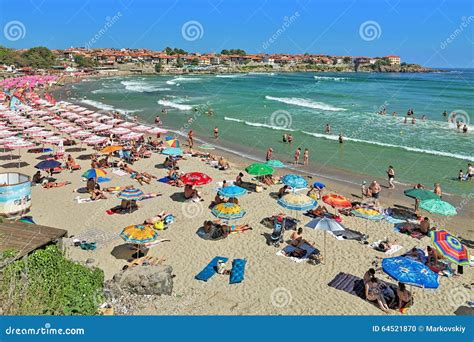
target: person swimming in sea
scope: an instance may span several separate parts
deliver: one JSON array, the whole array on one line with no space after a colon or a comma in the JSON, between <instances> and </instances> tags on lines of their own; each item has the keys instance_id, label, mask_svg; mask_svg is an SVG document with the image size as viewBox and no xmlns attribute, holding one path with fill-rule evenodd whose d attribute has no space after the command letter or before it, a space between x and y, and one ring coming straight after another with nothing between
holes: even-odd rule
<instances>
[{"instance_id":1,"label":"person swimming in sea","mask_svg":"<svg viewBox=\"0 0 474 342\"><path fill-rule=\"evenodd\" d=\"M338 141L341 145L343 142L343 137L342 132L339 134Z\"/></svg>"},{"instance_id":2,"label":"person swimming in sea","mask_svg":"<svg viewBox=\"0 0 474 342\"><path fill-rule=\"evenodd\" d=\"M468 128L467 124L464 124L463 129L462 127L462 132L465 134L467 134L468 130Z\"/></svg>"}]
</instances>

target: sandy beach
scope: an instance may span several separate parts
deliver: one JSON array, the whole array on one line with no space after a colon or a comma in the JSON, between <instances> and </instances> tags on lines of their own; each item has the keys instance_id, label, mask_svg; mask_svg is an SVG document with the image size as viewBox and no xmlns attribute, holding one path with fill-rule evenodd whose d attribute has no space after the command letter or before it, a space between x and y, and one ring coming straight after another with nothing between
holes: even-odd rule
<instances>
[{"instance_id":1,"label":"sandy beach","mask_svg":"<svg viewBox=\"0 0 474 342\"><path fill-rule=\"evenodd\" d=\"M178 164L182 172L201 171L213 178L213 182L198 188L205 198L203 202L183 202L181 194L183 189L154 181L149 185L141 186L127 175L121 177L109 171L110 182L106 186L134 185L144 192L159 192L161 196L139 202L140 209L127 215L107 215L106 210L119 204L119 200L111 194L107 200L79 204L74 199L78 196L89 197L72 191L86 185L79 175L90 167L89 155L93 152L90 148L84 151L66 148L66 153L71 153L82 167L82 171L64 171L56 176L58 181L69 181L73 184L59 188L45 189L39 186L33 187L31 213L36 223L68 230L69 236L97 242L96 251L85 251L71 245L71 240L65 240L67 256L79 262L88 262L104 270L106 279L111 279L127 262L123 257L128 247L118 234L127 225L138 224L164 210L177 218L170 228L159 233L161 238L171 239L150 249L148 255L165 259L165 264L173 266L174 282L173 296L138 300L132 314L249 315L374 315L385 314L372 304L357 297L330 287L328 283L341 271L361 277L375 262L379 264L386 255L356 241L341 241L327 235L325 262L319 265L296 262L276 254L279 249L266 244L264 234L272 231L259 223L262 218L282 212L302 220L299 226L304 226L310 218L280 207L270 194L279 190L279 185L268 187L261 193L251 192L239 200L247 215L236 222L249 224L254 230L232 235L221 241L205 241L196 234L204 220L214 219L208 207L215 195L218 181L233 179L250 161L218 150L210 152L216 155L227 155L232 165L231 170L219 171L198 158L185 155L185 159ZM414 288L415 304L409 311L409 315L451 315L467 300L472 300L472 291L462 285L473 282L473 267L466 267L462 277L440 277L440 287L435 290ZM403 253L415 246L424 248L430 244L430 239L417 240L393 231L393 225L385 221L375 222L343 216L344 226L368 234L370 242L388 237L404 247L396 255ZM226 276L215 276L208 282L197 281L193 277L215 256L247 259L245 281L236 285L229 285ZM472 240L472 210L462 208L463 214L444 221L448 230ZM168 171L161 166L165 156L153 153L151 158L137 161L133 166L135 170L146 171L159 178L164 177ZM337 192L355 200L354 194L360 194L359 188L317 178L327 184L328 192ZM400 189L390 194L384 188L381 203L385 207L394 203L409 206L414 204L408 199L401 199ZM20 172L31 175L35 172L34 165L39 162L40 154L22 153L22 161L30 164L20 168ZM324 238L323 232L304 228L304 237L322 251ZM16 160L9 161L10 153L2 153L3 169L16 172ZM376 275L384 280L395 282L380 270ZM289 170L277 169L277 175L285 175ZM250 182L250 176L246 175L245 179ZM285 241L291 233L286 232Z\"/></svg>"}]
</instances>

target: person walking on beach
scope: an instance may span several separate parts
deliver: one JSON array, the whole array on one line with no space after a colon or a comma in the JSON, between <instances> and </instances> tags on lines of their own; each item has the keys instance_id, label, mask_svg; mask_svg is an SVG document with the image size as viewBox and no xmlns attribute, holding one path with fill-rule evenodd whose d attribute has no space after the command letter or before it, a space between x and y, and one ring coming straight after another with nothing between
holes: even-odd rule
<instances>
[{"instance_id":1,"label":"person walking on beach","mask_svg":"<svg viewBox=\"0 0 474 342\"><path fill-rule=\"evenodd\" d=\"M305 147L303 158L303 165L308 165L309 163L309 150L306 148Z\"/></svg>"},{"instance_id":2,"label":"person walking on beach","mask_svg":"<svg viewBox=\"0 0 474 342\"><path fill-rule=\"evenodd\" d=\"M387 173L388 179L389 189L395 189L394 183L395 173L393 166L390 165L388 168Z\"/></svg>"},{"instance_id":3,"label":"person walking on beach","mask_svg":"<svg viewBox=\"0 0 474 342\"><path fill-rule=\"evenodd\" d=\"M301 148L299 146L295 152L294 157L294 165L298 165L299 164L299 160L301 152Z\"/></svg>"},{"instance_id":4,"label":"person walking on beach","mask_svg":"<svg viewBox=\"0 0 474 342\"><path fill-rule=\"evenodd\" d=\"M328 122L325 127L325 134L330 134L331 132L331 127Z\"/></svg>"},{"instance_id":5,"label":"person walking on beach","mask_svg":"<svg viewBox=\"0 0 474 342\"><path fill-rule=\"evenodd\" d=\"M381 189L381 188L378 182L374 180L370 186L371 195L374 200L377 201L378 201Z\"/></svg>"},{"instance_id":6,"label":"person walking on beach","mask_svg":"<svg viewBox=\"0 0 474 342\"><path fill-rule=\"evenodd\" d=\"M188 135L188 144L190 148L192 148L194 143L193 138L193 130L191 130L193 129L189 130Z\"/></svg>"},{"instance_id":7,"label":"person walking on beach","mask_svg":"<svg viewBox=\"0 0 474 342\"><path fill-rule=\"evenodd\" d=\"M268 161L272 159L272 157L273 149L271 148L270 147L267 151L266 157L266 161Z\"/></svg>"},{"instance_id":8,"label":"person walking on beach","mask_svg":"<svg viewBox=\"0 0 474 342\"><path fill-rule=\"evenodd\" d=\"M217 139L218 139L219 135L219 130L217 126L214 128L213 134L214 132L214 138Z\"/></svg>"}]
</instances>

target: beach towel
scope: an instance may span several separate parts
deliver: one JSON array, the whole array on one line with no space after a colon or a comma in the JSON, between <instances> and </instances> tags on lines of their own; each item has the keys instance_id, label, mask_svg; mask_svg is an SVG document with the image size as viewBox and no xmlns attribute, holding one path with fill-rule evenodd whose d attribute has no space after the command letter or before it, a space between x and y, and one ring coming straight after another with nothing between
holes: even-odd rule
<instances>
[{"instance_id":1,"label":"beach towel","mask_svg":"<svg viewBox=\"0 0 474 342\"><path fill-rule=\"evenodd\" d=\"M81 198L77 197L76 196L75 201L80 204L85 203L96 202L92 200L93 199L87 198Z\"/></svg>"},{"instance_id":2,"label":"beach towel","mask_svg":"<svg viewBox=\"0 0 474 342\"><path fill-rule=\"evenodd\" d=\"M414 232L410 234L406 234L401 232L400 230L400 226L399 225L395 225L393 230L394 232L410 236L410 237L415 238L419 240L426 236L420 232Z\"/></svg>"},{"instance_id":3,"label":"beach towel","mask_svg":"<svg viewBox=\"0 0 474 342\"><path fill-rule=\"evenodd\" d=\"M195 276L195 279L207 282L213 275L217 273L216 266L217 268L217 262L220 260L227 262L229 258L223 257L218 256L214 258Z\"/></svg>"},{"instance_id":4,"label":"beach towel","mask_svg":"<svg viewBox=\"0 0 474 342\"><path fill-rule=\"evenodd\" d=\"M287 258L295 262L300 263L301 263L307 260L310 255L315 253L319 253L319 251L314 247L306 243L305 243L298 247L299 248L305 250L306 252L305 256L301 258L287 256L286 254L290 253L296 249L297 247L290 245L288 245L281 250L276 253L277 256L282 256Z\"/></svg>"},{"instance_id":5,"label":"beach towel","mask_svg":"<svg viewBox=\"0 0 474 342\"><path fill-rule=\"evenodd\" d=\"M223 187L223 183L222 181L220 182L216 182L217 186L216 191L218 191ZM230 186L233 185L234 185L234 180L226 180L226 184Z\"/></svg>"},{"instance_id":6,"label":"beach towel","mask_svg":"<svg viewBox=\"0 0 474 342\"><path fill-rule=\"evenodd\" d=\"M353 275L344 272L340 272L335 278L328 283L328 287L329 286L334 288L356 296L365 299L365 289L363 279Z\"/></svg>"},{"instance_id":7,"label":"beach towel","mask_svg":"<svg viewBox=\"0 0 474 342\"><path fill-rule=\"evenodd\" d=\"M168 177L164 177L160 179L157 179L158 182L160 182L168 184L171 179Z\"/></svg>"},{"instance_id":8,"label":"beach towel","mask_svg":"<svg viewBox=\"0 0 474 342\"><path fill-rule=\"evenodd\" d=\"M401 250L403 247L399 245L393 245L390 249L384 252L384 254L389 255L391 255ZM385 240L378 240L380 241L375 241L368 246L378 251L380 251L379 248L380 243Z\"/></svg>"},{"instance_id":9,"label":"beach towel","mask_svg":"<svg viewBox=\"0 0 474 342\"><path fill-rule=\"evenodd\" d=\"M161 194L153 193L147 193L143 195L139 198L140 201L161 196Z\"/></svg>"},{"instance_id":10,"label":"beach towel","mask_svg":"<svg viewBox=\"0 0 474 342\"><path fill-rule=\"evenodd\" d=\"M124 176L128 174L124 171L120 169L113 169L112 172L113 173L118 176Z\"/></svg>"},{"instance_id":11,"label":"beach towel","mask_svg":"<svg viewBox=\"0 0 474 342\"><path fill-rule=\"evenodd\" d=\"M385 215L385 220L389 222L390 223L394 224L398 224L407 222L406 220L400 219L387 215Z\"/></svg>"},{"instance_id":12,"label":"beach towel","mask_svg":"<svg viewBox=\"0 0 474 342\"><path fill-rule=\"evenodd\" d=\"M244 259L234 259L232 263L232 269L230 275L229 284L234 284L242 282L244 279L246 260Z\"/></svg>"}]
</instances>

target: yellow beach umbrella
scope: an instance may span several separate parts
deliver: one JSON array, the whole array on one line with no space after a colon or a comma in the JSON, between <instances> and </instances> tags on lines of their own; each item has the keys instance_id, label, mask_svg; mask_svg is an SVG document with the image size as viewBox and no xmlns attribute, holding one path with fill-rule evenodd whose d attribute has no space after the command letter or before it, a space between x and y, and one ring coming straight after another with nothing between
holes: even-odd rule
<instances>
[{"instance_id":1,"label":"yellow beach umbrella","mask_svg":"<svg viewBox=\"0 0 474 342\"><path fill-rule=\"evenodd\" d=\"M105 154L111 154L115 152L123 149L123 147L118 145L112 145L104 148L100 151L100 153Z\"/></svg>"}]
</instances>

